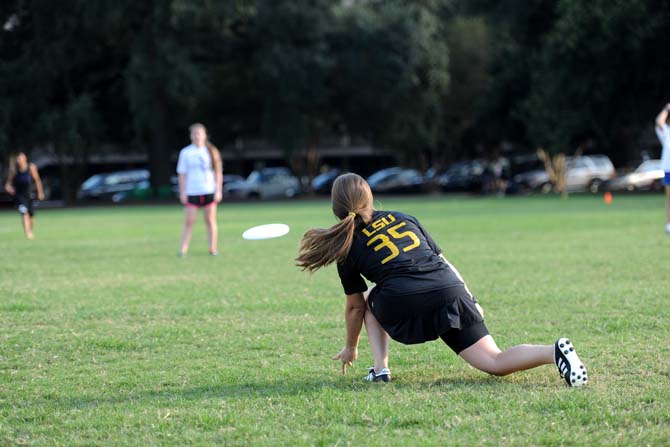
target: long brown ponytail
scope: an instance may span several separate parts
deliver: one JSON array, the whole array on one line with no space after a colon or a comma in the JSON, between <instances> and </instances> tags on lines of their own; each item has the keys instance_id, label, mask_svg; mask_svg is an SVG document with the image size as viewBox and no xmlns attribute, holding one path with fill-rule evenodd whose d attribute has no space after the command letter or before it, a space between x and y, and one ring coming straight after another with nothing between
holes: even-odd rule
<instances>
[{"instance_id":1,"label":"long brown ponytail","mask_svg":"<svg viewBox=\"0 0 670 447\"><path fill-rule=\"evenodd\" d=\"M220 168L222 172L222 160L220 154L220 152L217 147L207 140L206 144L210 157L212 164L212 169L215 173L219 171Z\"/></svg>"},{"instance_id":2,"label":"long brown ponytail","mask_svg":"<svg viewBox=\"0 0 670 447\"><path fill-rule=\"evenodd\" d=\"M368 184L363 178L355 174L343 174L335 180L332 189L332 207L334 215L341 220L328 229L311 229L304 234L296 261L298 266L311 272L315 271L334 262L342 262L347 256L351 247L356 227L360 224L366 222L371 218L372 210L372 194Z\"/></svg>"}]
</instances>

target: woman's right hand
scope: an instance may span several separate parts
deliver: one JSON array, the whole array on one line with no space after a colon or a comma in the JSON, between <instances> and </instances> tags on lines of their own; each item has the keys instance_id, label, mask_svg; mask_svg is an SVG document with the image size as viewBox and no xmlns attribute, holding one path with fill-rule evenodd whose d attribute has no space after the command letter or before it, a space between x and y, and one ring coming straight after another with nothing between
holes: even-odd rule
<instances>
[{"instance_id":1,"label":"woman's right hand","mask_svg":"<svg viewBox=\"0 0 670 447\"><path fill-rule=\"evenodd\" d=\"M332 360L341 360L342 364L342 375L346 375L346 367L349 366L353 367L353 361L357 360L358 354L357 347L347 347L345 346L337 355L332 357Z\"/></svg>"},{"instance_id":2,"label":"woman's right hand","mask_svg":"<svg viewBox=\"0 0 670 447\"><path fill-rule=\"evenodd\" d=\"M13 196L14 194L15 196L15 190L11 184L5 184L5 189L7 193Z\"/></svg>"},{"instance_id":3,"label":"woman's right hand","mask_svg":"<svg viewBox=\"0 0 670 447\"><path fill-rule=\"evenodd\" d=\"M180 196L180 201L182 205L186 205L187 203L187 195L183 193L181 193Z\"/></svg>"}]
</instances>

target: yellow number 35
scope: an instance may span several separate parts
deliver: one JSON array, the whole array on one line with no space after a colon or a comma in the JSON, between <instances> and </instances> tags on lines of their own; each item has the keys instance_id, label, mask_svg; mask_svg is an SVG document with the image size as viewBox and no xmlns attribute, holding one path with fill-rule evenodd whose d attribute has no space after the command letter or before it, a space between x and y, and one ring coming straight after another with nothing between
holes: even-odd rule
<instances>
[{"instance_id":1,"label":"yellow number 35","mask_svg":"<svg viewBox=\"0 0 670 447\"><path fill-rule=\"evenodd\" d=\"M379 243L373 247L375 253L383 248L390 250L390 255L385 258L381 261L381 264L385 264L399 255L400 251L397 245L385 234L378 234L367 242L368 247L379 241ZM402 248L403 252L407 252L419 246L420 246L420 241L416 234L411 231L398 232L399 229L406 225L406 222L402 222L386 230L391 237L396 240L408 238L413 242L406 247Z\"/></svg>"}]
</instances>

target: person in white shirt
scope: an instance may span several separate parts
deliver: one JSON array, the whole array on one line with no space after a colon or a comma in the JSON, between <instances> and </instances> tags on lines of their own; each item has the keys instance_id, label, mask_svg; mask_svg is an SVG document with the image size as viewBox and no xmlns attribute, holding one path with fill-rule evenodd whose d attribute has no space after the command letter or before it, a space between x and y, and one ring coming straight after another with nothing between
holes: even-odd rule
<instances>
[{"instance_id":1,"label":"person in white shirt","mask_svg":"<svg viewBox=\"0 0 670 447\"><path fill-rule=\"evenodd\" d=\"M180 151L177 167L179 185L180 201L185 207L185 219L181 242L181 246L178 256L185 256L188 250L194 224L197 217L198 209L203 208L209 246L209 253L215 257L218 253L218 230L216 218L217 204L222 200L222 163L220 153L216 147L209 142L206 129L201 123L195 123L189 127L191 143Z\"/></svg>"},{"instance_id":2,"label":"person in white shirt","mask_svg":"<svg viewBox=\"0 0 670 447\"><path fill-rule=\"evenodd\" d=\"M666 225L665 230L667 234L670 234L670 129L667 124L668 116L670 109L670 103L668 103L658 115L656 119L656 133L662 145L661 167L664 172L664 178L663 183L665 186L666 199L665 203L666 215Z\"/></svg>"}]
</instances>

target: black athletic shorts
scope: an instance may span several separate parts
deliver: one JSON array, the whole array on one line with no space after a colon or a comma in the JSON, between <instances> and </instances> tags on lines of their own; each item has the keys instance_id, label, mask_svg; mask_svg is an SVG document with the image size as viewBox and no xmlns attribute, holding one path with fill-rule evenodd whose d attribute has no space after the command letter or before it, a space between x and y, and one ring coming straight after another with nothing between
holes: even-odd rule
<instances>
[{"instance_id":1,"label":"black athletic shorts","mask_svg":"<svg viewBox=\"0 0 670 447\"><path fill-rule=\"evenodd\" d=\"M457 354L458 354L465 349L471 346L481 339L489 334L488 330L483 321L461 329L452 329L440 335L440 338Z\"/></svg>"},{"instance_id":2,"label":"black athletic shorts","mask_svg":"<svg viewBox=\"0 0 670 447\"><path fill-rule=\"evenodd\" d=\"M386 295L378 286L371 290L367 303L370 310L392 339L405 344L415 344L442 338L449 347L458 353L475 343L489 333L476 306L476 302L463 285L409 295Z\"/></svg>"},{"instance_id":3,"label":"black athletic shorts","mask_svg":"<svg viewBox=\"0 0 670 447\"><path fill-rule=\"evenodd\" d=\"M207 194L203 195L191 195L187 196L187 206L195 207L199 208L204 207L211 205L214 201L214 194Z\"/></svg>"},{"instance_id":4,"label":"black athletic shorts","mask_svg":"<svg viewBox=\"0 0 670 447\"><path fill-rule=\"evenodd\" d=\"M30 216L34 216L34 201L32 198L21 195L17 195L15 198L15 205L19 213L23 215L28 213Z\"/></svg>"}]
</instances>

